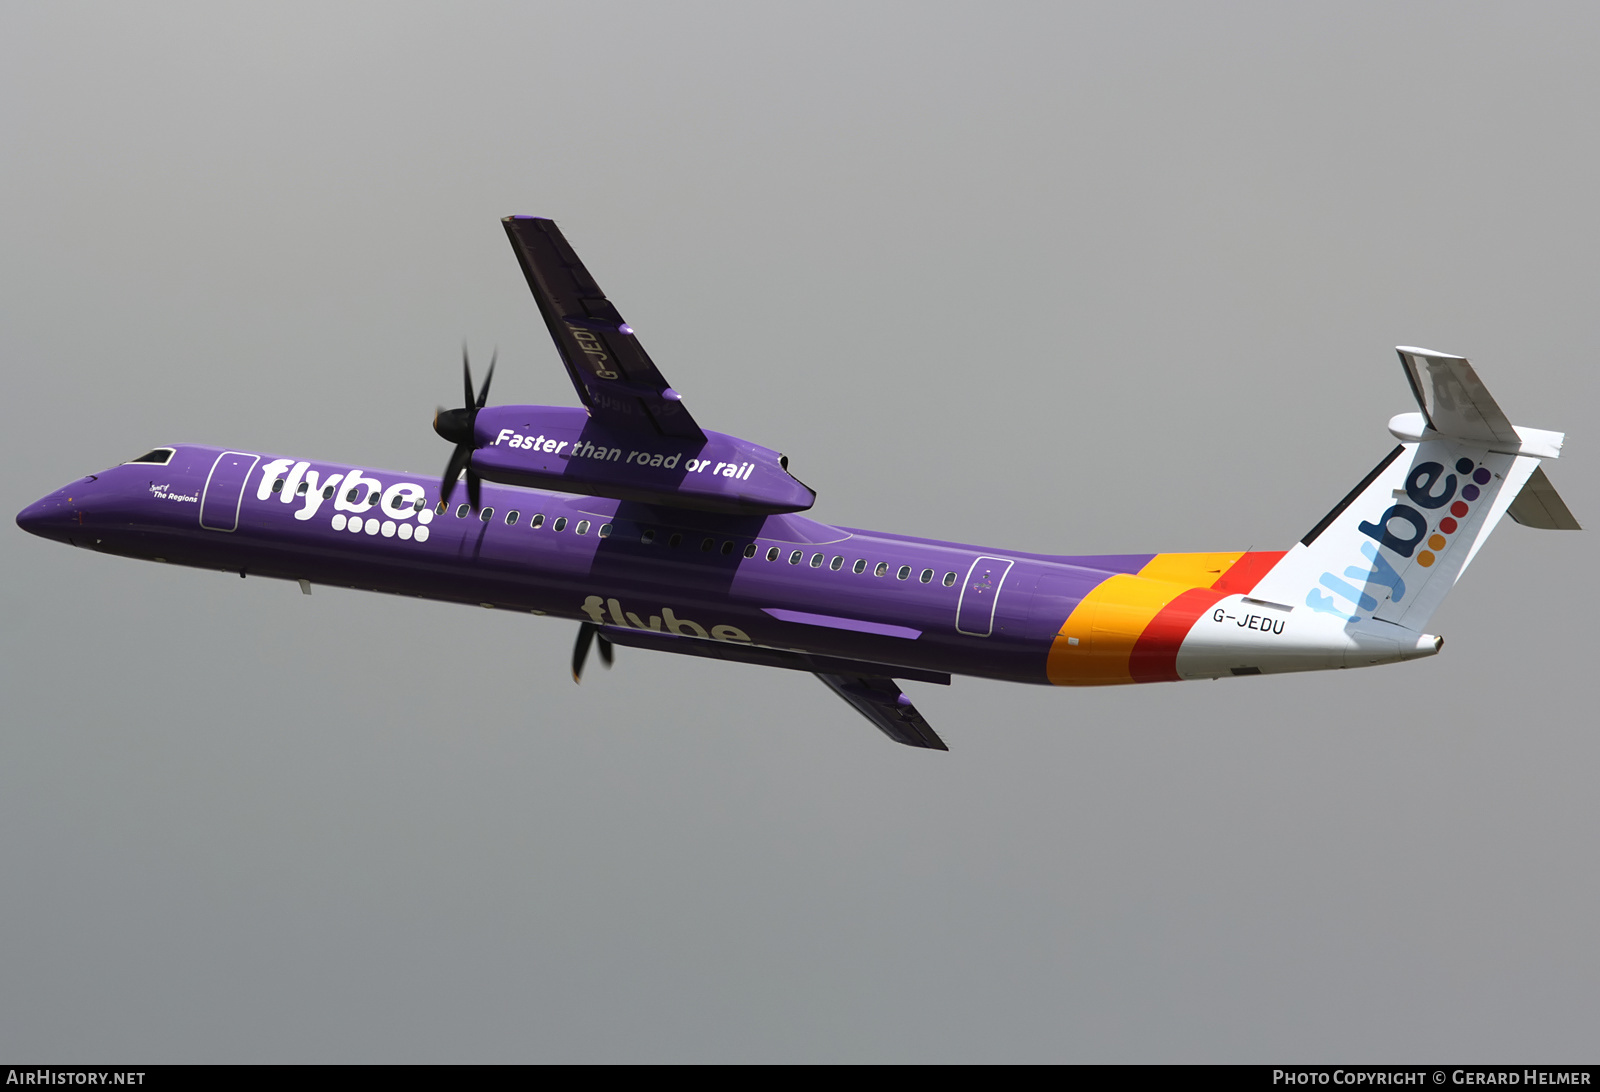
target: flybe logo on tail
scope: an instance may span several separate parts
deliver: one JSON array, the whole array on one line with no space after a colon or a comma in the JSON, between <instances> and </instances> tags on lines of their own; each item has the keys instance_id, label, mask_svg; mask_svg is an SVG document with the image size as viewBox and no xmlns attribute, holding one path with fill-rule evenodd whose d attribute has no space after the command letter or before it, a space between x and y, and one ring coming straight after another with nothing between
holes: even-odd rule
<instances>
[{"instance_id":1,"label":"flybe logo on tail","mask_svg":"<svg viewBox=\"0 0 1600 1092\"><path fill-rule=\"evenodd\" d=\"M1415 465L1407 475L1404 492L1409 504L1395 501L1375 521L1360 521L1358 530L1373 541L1359 544L1363 563L1347 566L1341 574L1322 572L1319 586L1307 592L1306 603L1312 610L1352 621L1359 620L1358 610L1370 613L1378 609L1380 601L1365 589L1374 585L1389 589L1388 599L1398 603L1404 599L1407 589L1400 573L1379 549L1386 550L1403 559L1413 559L1423 569L1431 568L1481 496L1481 489L1493 479L1490 471L1463 457L1454 464L1454 473L1447 473L1444 464L1432 460ZM1439 515L1438 524L1432 524L1432 516Z\"/></svg>"}]
</instances>

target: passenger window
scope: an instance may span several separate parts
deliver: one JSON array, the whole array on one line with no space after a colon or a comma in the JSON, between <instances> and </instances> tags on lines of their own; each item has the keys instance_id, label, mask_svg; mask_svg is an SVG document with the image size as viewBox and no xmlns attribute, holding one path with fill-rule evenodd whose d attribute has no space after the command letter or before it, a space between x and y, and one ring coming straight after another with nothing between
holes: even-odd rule
<instances>
[{"instance_id":1,"label":"passenger window","mask_svg":"<svg viewBox=\"0 0 1600 1092\"><path fill-rule=\"evenodd\" d=\"M586 520L578 521L574 531L578 535L586 535L590 526L590 521Z\"/></svg>"},{"instance_id":2,"label":"passenger window","mask_svg":"<svg viewBox=\"0 0 1600 1092\"><path fill-rule=\"evenodd\" d=\"M380 498L380 492L376 489L372 489L367 496L367 503L372 504L376 504Z\"/></svg>"},{"instance_id":3,"label":"passenger window","mask_svg":"<svg viewBox=\"0 0 1600 1092\"><path fill-rule=\"evenodd\" d=\"M302 481L297 488L297 494L302 496L307 494L309 490L309 483L306 481Z\"/></svg>"},{"instance_id":4,"label":"passenger window","mask_svg":"<svg viewBox=\"0 0 1600 1092\"><path fill-rule=\"evenodd\" d=\"M852 568L853 573L860 574L864 572L867 564L866 559L856 559Z\"/></svg>"},{"instance_id":5,"label":"passenger window","mask_svg":"<svg viewBox=\"0 0 1600 1092\"><path fill-rule=\"evenodd\" d=\"M285 484L285 479L281 478L275 480L272 486L271 492L275 494L281 493L282 490Z\"/></svg>"},{"instance_id":6,"label":"passenger window","mask_svg":"<svg viewBox=\"0 0 1600 1092\"><path fill-rule=\"evenodd\" d=\"M494 512L493 507L486 507L480 510L480 518L481 522L488 523L492 519Z\"/></svg>"},{"instance_id":7,"label":"passenger window","mask_svg":"<svg viewBox=\"0 0 1600 1092\"><path fill-rule=\"evenodd\" d=\"M821 552L813 554L810 560L810 567L814 568L821 568L824 559L824 555Z\"/></svg>"},{"instance_id":8,"label":"passenger window","mask_svg":"<svg viewBox=\"0 0 1600 1092\"><path fill-rule=\"evenodd\" d=\"M701 547L702 552L708 552L712 550L715 541L709 537L703 539Z\"/></svg>"},{"instance_id":9,"label":"passenger window","mask_svg":"<svg viewBox=\"0 0 1600 1092\"><path fill-rule=\"evenodd\" d=\"M322 496L325 500L333 498L335 490L333 486L329 485L324 488L322 492ZM443 503L441 502L440 510L443 511Z\"/></svg>"},{"instance_id":10,"label":"passenger window","mask_svg":"<svg viewBox=\"0 0 1600 1092\"><path fill-rule=\"evenodd\" d=\"M414 511L421 512L426 506L425 498L419 496L415 501L413 507Z\"/></svg>"},{"instance_id":11,"label":"passenger window","mask_svg":"<svg viewBox=\"0 0 1600 1092\"><path fill-rule=\"evenodd\" d=\"M799 563L803 556L803 551L796 550L791 553L789 558L789 562L791 565L795 565Z\"/></svg>"},{"instance_id":12,"label":"passenger window","mask_svg":"<svg viewBox=\"0 0 1600 1092\"><path fill-rule=\"evenodd\" d=\"M545 516L541 513L535 513L530 519L529 525L531 529L537 529L541 527L545 520Z\"/></svg>"},{"instance_id":13,"label":"passenger window","mask_svg":"<svg viewBox=\"0 0 1600 1092\"><path fill-rule=\"evenodd\" d=\"M842 556L834 556L830 564L830 569L834 571L838 571L842 568L843 560Z\"/></svg>"},{"instance_id":14,"label":"passenger window","mask_svg":"<svg viewBox=\"0 0 1600 1092\"><path fill-rule=\"evenodd\" d=\"M518 521L520 514L518 510L509 510L506 516L505 521L508 526L514 526Z\"/></svg>"},{"instance_id":15,"label":"passenger window","mask_svg":"<svg viewBox=\"0 0 1600 1092\"><path fill-rule=\"evenodd\" d=\"M749 543L745 548L743 555L746 558L754 558L759 550L755 543Z\"/></svg>"},{"instance_id":16,"label":"passenger window","mask_svg":"<svg viewBox=\"0 0 1600 1092\"><path fill-rule=\"evenodd\" d=\"M560 532L564 530L568 521L566 517L558 517L553 524L553 531Z\"/></svg>"},{"instance_id":17,"label":"passenger window","mask_svg":"<svg viewBox=\"0 0 1600 1092\"><path fill-rule=\"evenodd\" d=\"M920 582L926 584L930 583L934 574L933 569L924 569L920 575Z\"/></svg>"},{"instance_id":18,"label":"passenger window","mask_svg":"<svg viewBox=\"0 0 1600 1092\"><path fill-rule=\"evenodd\" d=\"M669 548L676 548L682 543L682 537L681 533L674 533L669 537L668 544Z\"/></svg>"},{"instance_id":19,"label":"passenger window","mask_svg":"<svg viewBox=\"0 0 1600 1092\"><path fill-rule=\"evenodd\" d=\"M436 504L435 513L442 516L447 510L447 500L442 499ZM324 497L331 496L331 489L324 492Z\"/></svg>"},{"instance_id":20,"label":"passenger window","mask_svg":"<svg viewBox=\"0 0 1600 1092\"><path fill-rule=\"evenodd\" d=\"M874 575L877 577L882 577L888 572L888 563L884 562L879 562L874 570Z\"/></svg>"},{"instance_id":21,"label":"passenger window","mask_svg":"<svg viewBox=\"0 0 1600 1092\"><path fill-rule=\"evenodd\" d=\"M656 531L653 529L647 529L642 532L640 540L642 544L652 544L656 536Z\"/></svg>"},{"instance_id":22,"label":"passenger window","mask_svg":"<svg viewBox=\"0 0 1600 1092\"><path fill-rule=\"evenodd\" d=\"M911 572L910 566L904 565L897 570L897 580L906 580L909 576Z\"/></svg>"},{"instance_id":23,"label":"passenger window","mask_svg":"<svg viewBox=\"0 0 1600 1092\"><path fill-rule=\"evenodd\" d=\"M346 493L346 501L350 503L355 503L361 488L357 487L353 487Z\"/></svg>"},{"instance_id":24,"label":"passenger window","mask_svg":"<svg viewBox=\"0 0 1600 1092\"><path fill-rule=\"evenodd\" d=\"M606 523L601 525L598 531L598 537L608 537L612 534L613 525L609 523Z\"/></svg>"},{"instance_id":25,"label":"passenger window","mask_svg":"<svg viewBox=\"0 0 1600 1092\"><path fill-rule=\"evenodd\" d=\"M721 554L724 556L728 556L732 554L734 547L734 543L731 541L724 541L721 550Z\"/></svg>"},{"instance_id":26,"label":"passenger window","mask_svg":"<svg viewBox=\"0 0 1600 1092\"><path fill-rule=\"evenodd\" d=\"M947 572L943 579L943 585L947 587L954 586L958 575L954 572Z\"/></svg>"},{"instance_id":27,"label":"passenger window","mask_svg":"<svg viewBox=\"0 0 1600 1092\"><path fill-rule=\"evenodd\" d=\"M770 562L778 560L781 550L776 546L769 548L766 554L766 559Z\"/></svg>"},{"instance_id":28,"label":"passenger window","mask_svg":"<svg viewBox=\"0 0 1600 1092\"><path fill-rule=\"evenodd\" d=\"M455 514L457 518L465 518L470 506L466 503L462 503L456 509Z\"/></svg>"}]
</instances>

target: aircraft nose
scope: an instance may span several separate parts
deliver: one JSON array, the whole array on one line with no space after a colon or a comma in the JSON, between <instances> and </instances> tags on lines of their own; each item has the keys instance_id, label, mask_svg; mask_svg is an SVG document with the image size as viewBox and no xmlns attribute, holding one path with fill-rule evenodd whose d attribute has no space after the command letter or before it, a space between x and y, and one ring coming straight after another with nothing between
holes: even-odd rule
<instances>
[{"instance_id":1,"label":"aircraft nose","mask_svg":"<svg viewBox=\"0 0 1600 1092\"><path fill-rule=\"evenodd\" d=\"M79 526L80 508L73 498L83 490L70 486L55 491L23 509L16 517L17 526L30 533L48 538L60 538Z\"/></svg>"}]
</instances>

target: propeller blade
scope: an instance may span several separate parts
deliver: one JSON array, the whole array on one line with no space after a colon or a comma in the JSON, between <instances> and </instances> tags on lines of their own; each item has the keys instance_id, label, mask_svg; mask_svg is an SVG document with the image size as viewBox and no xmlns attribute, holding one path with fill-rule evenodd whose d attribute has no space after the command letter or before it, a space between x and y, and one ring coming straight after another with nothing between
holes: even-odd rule
<instances>
[{"instance_id":1,"label":"propeller blade","mask_svg":"<svg viewBox=\"0 0 1600 1092\"><path fill-rule=\"evenodd\" d=\"M493 353L485 379L474 406L479 409L483 408L486 404L487 397L492 380L498 355L497 347Z\"/></svg>"},{"instance_id":2,"label":"propeller blade","mask_svg":"<svg viewBox=\"0 0 1600 1092\"><path fill-rule=\"evenodd\" d=\"M604 666L609 669L614 665L614 644L602 634L597 634L597 640L599 657Z\"/></svg>"},{"instance_id":3,"label":"propeller blade","mask_svg":"<svg viewBox=\"0 0 1600 1092\"><path fill-rule=\"evenodd\" d=\"M446 469L440 492L443 500L448 501L458 478L465 470L469 502L473 510L480 510L481 478L470 466L475 437L474 430L477 413L485 406L498 356L498 348L494 352L481 390L474 396L468 349L464 341L462 355L463 367L464 405L461 409L447 410L441 407L436 410L433 427L435 432L456 445Z\"/></svg>"},{"instance_id":4,"label":"propeller blade","mask_svg":"<svg viewBox=\"0 0 1600 1092\"><path fill-rule=\"evenodd\" d=\"M441 499L445 501L449 500L456 482L467 465L471 455L471 448L459 444L453 451L441 483L440 492Z\"/></svg>"},{"instance_id":5,"label":"propeller blade","mask_svg":"<svg viewBox=\"0 0 1600 1092\"><path fill-rule=\"evenodd\" d=\"M587 656L590 645L599 629L594 623L585 622L580 624L580 629L574 649L572 663L572 674L575 683L580 682L582 672Z\"/></svg>"}]
</instances>

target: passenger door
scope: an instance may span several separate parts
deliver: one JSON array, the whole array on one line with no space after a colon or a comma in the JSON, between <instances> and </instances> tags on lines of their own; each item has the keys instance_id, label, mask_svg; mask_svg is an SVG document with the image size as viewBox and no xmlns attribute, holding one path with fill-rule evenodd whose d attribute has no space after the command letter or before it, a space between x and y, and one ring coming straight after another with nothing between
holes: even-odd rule
<instances>
[{"instance_id":1,"label":"passenger door","mask_svg":"<svg viewBox=\"0 0 1600 1092\"><path fill-rule=\"evenodd\" d=\"M967 635L988 637L992 632L995 614L1001 588L1014 563L1012 560L985 556L979 556L972 564L963 585L958 604L956 626L957 631Z\"/></svg>"},{"instance_id":2,"label":"passenger door","mask_svg":"<svg viewBox=\"0 0 1600 1092\"><path fill-rule=\"evenodd\" d=\"M199 522L203 528L231 533L237 529L244 488L250 475L259 459L258 455L224 450L217 458L208 476L201 499Z\"/></svg>"}]
</instances>

